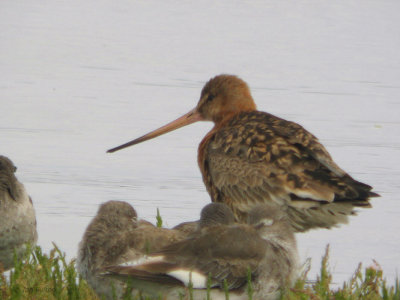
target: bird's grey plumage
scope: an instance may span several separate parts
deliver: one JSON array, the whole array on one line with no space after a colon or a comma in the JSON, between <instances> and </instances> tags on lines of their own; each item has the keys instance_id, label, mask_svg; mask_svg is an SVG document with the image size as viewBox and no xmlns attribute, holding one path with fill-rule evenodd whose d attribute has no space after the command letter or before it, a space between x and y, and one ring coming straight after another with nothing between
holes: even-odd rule
<instances>
[{"instance_id":1,"label":"bird's grey plumage","mask_svg":"<svg viewBox=\"0 0 400 300\"><path fill-rule=\"evenodd\" d=\"M187 234L178 230L171 230L163 228L158 228L151 223L137 218L137 214L134 208L126 202L120 201L108 201L100 206L97 214L88 226L80 243L78 252L77 263L78 272L82 275L99 295L108 299L113 299L113 287L118 298L122 296L126 288L125 283L101 276L102 270L106 266L125 263L131 261L139 261L148 253L152 251L156 251L168 244L183 239ZM136 295L136 290L132 292Z\"/></svg>"},{"instance_id":2,"label":"bird's grey plumage","mask_svg":"<svg viewBox=\"0 0 400 300\"><path fill-rule=\"evenodd\" d=\"M281 287L293 286L296 279L300 268L296 241L291 223L286 212L276 205L268 205L258 204L249 213L248 223L257 228L259 235L268 243L268 248L265 253L264 260L260 265L264 268L260 275L260 279L254 284L255 295L254 299L275 299L279 297Z\"/></svg>"},{"instance_id":3,"label":"bird's grey plumage","mask_svg":"<svg viewBox=\"0 0 400 300\"><path fill-rule=\"evenodd\" d=\"M199 220L195 221L184 222L174 227L173 228L184 232L188 234L197 233L195 232L204 228L209 227L213 225L223 224L227 225L236 222L233 214L229 207L223 203L211 203L203 207L201 211Z\"/></svg>"},{"instance_id":4,"label":"bird's grey plumage","mask_svg":"<svg viewBox=\"0 0 400 300\"><path fill-rule=\"evenodd\" d=\"M235 219L233 214L229 207L223 203L210 203L203 208L200 214L200 219L199 224L200 228L203 227L209 227L215 225L229 225L234 223Z\"/></svg>"},{"instance_id":5,"label":"bird's grey plumage","mask_svg":"<svg viewBox=\"0 0 400 300\"><path fill-rule=\"evenodd\" d=\"M36 243L38 236L36 228L36 221L35 212L32 201L27 193L23 184L19 182L15 175L16 168L13 163L9 158L0 155L0 269L7 270L13 267L14 250L18 257L24 254L28 243L33 247Z\"/></svg>"}]
</instances>

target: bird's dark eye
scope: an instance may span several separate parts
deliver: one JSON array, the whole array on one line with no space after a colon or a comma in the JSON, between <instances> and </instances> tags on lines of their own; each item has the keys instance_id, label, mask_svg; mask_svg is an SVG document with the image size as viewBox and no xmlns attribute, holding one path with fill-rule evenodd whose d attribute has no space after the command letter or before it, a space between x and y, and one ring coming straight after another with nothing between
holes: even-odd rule
<instances>
[{"instance_id":1,"label":"bird's dark eye","mask_svg":"<svg viewBox=\"0 0 400 300\"><path fill-rule=\"evenodd\" d=\"M208 102L212 101L215 97L215 95L213 94L209 94L207 98L207 102Z\"/></svg>"}]
</instances>

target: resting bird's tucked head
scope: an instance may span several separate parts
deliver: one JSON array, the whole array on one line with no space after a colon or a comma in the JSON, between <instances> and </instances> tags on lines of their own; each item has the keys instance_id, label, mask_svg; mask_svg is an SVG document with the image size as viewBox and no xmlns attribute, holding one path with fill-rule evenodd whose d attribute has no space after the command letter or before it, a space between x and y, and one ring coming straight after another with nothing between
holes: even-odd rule
<instances>
[{"instance_id":1,"label":"resting bird's tucked head","mask_svg":"<svg viewBox=\"0 0 400 300\"><path fill-rule=\"evenodd\" d=\"M16 172L17 168L10 159L4 156L0 155L0 172L8 172L11 174Z\"/></svg>"},{"instance_id":2,"label":"resting bird's tucked head","mask_svg":"<svg viewBox=\"0 0 400 300\"><path fill-rule=\"evenodd\" d=\"M105 223L115 227L121 224L136 224L137 218L137 214L134 208L129 204L125 202L121 201L109 201L104 203L100 206L95 220L101 221Z\"/></svg>"},{"instance_id":3,"label":"resting bird's tucked head","mask_svg":"<svg viewBox=\"0 0 400 300\"><path fill-rule=\"evenodd\" d=\"M261 204L255 206L250 210L248 218L248 223L256 228L260 233L263 238L268 237L276 237L284 239L289 238L294 238L294 234L291 226L286 212L283 208L271 203Z\"/></svg>"},{"instance_id":4,"label":"resting bird's tucked head","mask_svg":"<svg viewBox=\"0 0 400 300\"><path fill-rule=\"evenodd\" d=\"M228 225L233 224L235 220L232 212L229 207L225 204L221 203L212 203L205 206L202 210L199 224L200 228L217 225Z\"/></svg>"},{"instance_id":5,"label":"resting bird's tucked head","mask_svg":"<svg viewBox=\"0 0 400 300\"><path fill-rule=\"evenodd\" d=\"M18 187L18 183L17 185L18 180L15 175L17 168L14 164L8 157L0 155L0 191L4 192L9 194L13 200L17 201L17 200L20 196L20 190Z\"/></svg>"}]
</instances>

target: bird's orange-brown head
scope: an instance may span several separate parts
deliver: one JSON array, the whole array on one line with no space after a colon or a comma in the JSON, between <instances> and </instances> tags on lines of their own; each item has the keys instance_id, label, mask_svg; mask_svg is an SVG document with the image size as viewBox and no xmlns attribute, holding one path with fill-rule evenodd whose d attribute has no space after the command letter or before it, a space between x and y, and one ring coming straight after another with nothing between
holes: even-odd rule
<instances>
[{"instance_id":1,"label":"bird's orange-brown head","mask_svg":"<svg viewBox=\"0 0 400 300\"><path fill-rule=\"evenodd\" d=\"M199 102L195 108L174 121L141 137L107 151L108 152L114 152L119 150L142 142L156 137L163 134L198 121L213 121L217 126L239 113L245 111L251 111L256 110L256 106L246 83L241 79L233 75L218 75L207 82L202 90Z\"/></svg>"},{"instance_id":2,"label":"bird's orange-brown head","mask_svg":"<svg viewBox=\"0 0 400 300\"><path fill-rule=\"evenodd\" d=\"M212 121L217 124L221 121L231 117L231 116L244 111L251 111L256 110L256 106L250 92L247 84L241 79L233 75L219 75L209 80L205 85L202 90L199 102L195 109L197 113L199 113L204 120Z\"/></svg>"}]
</instances>

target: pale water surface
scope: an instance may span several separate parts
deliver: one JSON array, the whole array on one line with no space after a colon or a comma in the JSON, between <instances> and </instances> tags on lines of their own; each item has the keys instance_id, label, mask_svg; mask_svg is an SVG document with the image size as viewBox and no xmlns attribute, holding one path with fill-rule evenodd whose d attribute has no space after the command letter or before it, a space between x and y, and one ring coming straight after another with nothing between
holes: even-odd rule
<instances>
[{"instance_id":1,"label":"pale water surface","mask_svg":"<svg viewBox=\"0 0 400 300\"><path fill-rule=\"evenodd\" d=\"M321 139L339 165L359 180L373 185L383 197L373 200L373 209L362 210L349 224L333 230L317 230L297 236L302 259L313 257L313 275L317 272L326 244L331 243L331 265L336 283L348 279L360 261L369 266L374 258L380 263L391 283L397 275L400 265L400 203L398 195L400 188L400 1L349 0L345 1L113 1L96 0L72 1L2 0L0 4L0 154L9 156L19 168L17 174L32 196L36 207L40 245L50 250L52 240L71 257L75 256L83 232L100 203L113 199L129 201L138 211L141 217L154 221L157 206L168 226L198 218L200 209L209 201L196 163L197 145L211 127L210 123L195 124L138 146L113 154L106 154L105 150L158 127L194 107L205 81L220 73L237 74L248 82L260 109L300 123Z\"/></svg>"}]
</instances>

